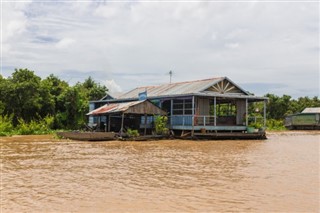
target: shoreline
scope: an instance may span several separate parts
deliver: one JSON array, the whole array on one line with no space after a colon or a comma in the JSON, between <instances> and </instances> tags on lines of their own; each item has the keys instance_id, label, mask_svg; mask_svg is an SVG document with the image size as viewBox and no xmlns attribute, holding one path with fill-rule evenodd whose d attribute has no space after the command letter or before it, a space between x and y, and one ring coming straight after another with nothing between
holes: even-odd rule
<instances>
[{"instance_id":1,"label":"shoreline","mask_svg":"<svg viewBox=\"0 0 320 213\"><path fill-rule=\"evenodd\" d=\"M59 138L53 133L54 134L36 135L20 135L4 136L0 136L0 142L21 142L20 138L23 138L23 142L39 142L37 141L46 142L53 142L51 141L62 142L74 141L76 140L67 139L63 139ZM320 130L285 130L277 131L271 130L273 131L266 131L266 135L273 136L283 136L288 135L286 136L297 135L319 135L320 137Z\"/></svg>"}]
</instances>

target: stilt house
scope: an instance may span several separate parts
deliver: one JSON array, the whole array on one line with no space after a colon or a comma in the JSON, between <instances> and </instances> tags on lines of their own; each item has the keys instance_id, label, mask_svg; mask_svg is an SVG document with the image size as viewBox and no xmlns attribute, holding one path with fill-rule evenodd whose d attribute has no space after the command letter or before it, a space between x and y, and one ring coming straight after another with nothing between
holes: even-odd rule
<instances>
[{"instance_id":1,"label":"stilt house","mask_svg":"<svg viewBox=\"0 0 320 213\"><path fill-rule=\"evenodd\" d=\"M259 122L264 127L266 123L266 108L267 98L263 97L258 97L253 95L236 84L226 77L215 78L193 81L165 84L153 86L138 87L115 98L108 95L100 100L90 102L90 112L100 107L106 106L117 103L127 103L139 100L139 93L141 100L141 95L145 95L147 99L159 108L166 112L168 117L168 128L173 131L179 134L186 132L192 134L207 132L241 132L246 131L248 126L251 121ZM89 123L93 123L102 122L107 125L112 118L108 113L103 112L101 113L89 113ZM250 118L249 114L250 109L249 104L258 102L263 102L263 109L258 112L261 116L258 116L259 121L255 118ZM142 116L136 122L140 123L139 128L148 127L152 128L153 116L149 114L147 117ZM119 119L121 119L121 115L113 115Z\"/></svg>"}]
</instances>

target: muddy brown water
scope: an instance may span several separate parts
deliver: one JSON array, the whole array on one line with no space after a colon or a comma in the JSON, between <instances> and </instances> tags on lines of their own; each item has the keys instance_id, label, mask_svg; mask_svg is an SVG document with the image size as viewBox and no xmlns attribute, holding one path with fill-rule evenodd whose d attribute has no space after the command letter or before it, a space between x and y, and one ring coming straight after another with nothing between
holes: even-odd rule
<instances>
[{"instance_id":1,"label":"muddy brown water","mask_svg":"<svg viewBox=\"0 0 320 213\"><path fill-rule=\"evenodd\" d=\"M132 212L246 212L319 212L319 155L320 131L316 132L294 132L268 133L268 140L187 141L182 140L145 142L87 142L58 140L48 136L26 136L4 137L0 138L1 175L0 184L0 212Z\"/></svg>"}]
</instances>

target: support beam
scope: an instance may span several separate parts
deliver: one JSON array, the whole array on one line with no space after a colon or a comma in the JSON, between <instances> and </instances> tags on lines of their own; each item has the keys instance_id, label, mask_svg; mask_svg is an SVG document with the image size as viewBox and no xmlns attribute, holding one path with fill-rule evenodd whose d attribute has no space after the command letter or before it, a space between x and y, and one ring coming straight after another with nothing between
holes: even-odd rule
<instances>
[{"instance_id":1,"label":"support beam","mask_svg":"<svg viewBox=\"0 0 320 213\"><path fill-rule=\"evenodd\" d=\"M195 98L196 97L192 96L192 137L194 134L194 122L195 108Z\"/></svg>"},{"instance_id":2,"label":"support beam","mask_svg":"<svg viewBox=\"0 0 320 213\"><path fill-rule=\"evenodd\" d=\"M266 108L267 100L264 100L264 127L266 127Z\"/></svg>"},{"instance_id":3,"label":"support beam","mask_svg":"<svg viewBox=\"0 0 320 213\"><path fill-rule=\"evenodd\" d=\"M124 113L122 113L122 117L121 126L120 134L121 138L123 136L123 132L124 128L123 130L124 126Z\"/></svg>"},{"instance_id":4,"label":"support beam","mask_svg":"<svg viewBox=\"0 0 320 213\"><path fill-rule=\"evenodd\" d=\"M107 132L107 115L105 115L105 120L106 118L104 125L104 131Z\"/></svg>"},{"instance_id":5,"label":"support beam","mask_svg":"<svg viewBox=\"0 0 320 213\"><path fill-rule=\"evenodd\" d=\"M144 114L144 135L146 135L147 127L147 114Z\"/></svg>"},{"instance_id":6,"label":"support beam","mask_svg":"<svg viewBox=\"0 0 320 213\"><path fill-rule=\"evenodd\" d=\"M170 109L171 107L170 112L170 117L171 115L170 121L170 125L172 125L172 121L173 111L173 100L172 98L170 103L171 105Z\"/></svg>"},{"instance_id":7,"label":"support beam","mask_svg":"<svg viewBox=\"0 0 320 213\"><path fill-rule=\"evenodd\" d=\"M216 113L216 97L214 97L214 126L216 126L216 120L217 122Z\"/></svg>"},{"instance_id":8,"label":"support beam","mask_svg":"<svg viewBox=\"0 0 320 213\"><path fill-rule=\"evenodd\" d=\"M97 120L98 122L97 126L98 128L99 133L101 130L101 116L99 115Z\"/></svg>"},{"instance_id":9,"label":"support beam","mask_svg":"<svg viewBox=\"0 0 320 213\"><path fill-rule=\"evenodd\" d=\"M110 132L111 119L111 115L108 115L108 132Z\"/></svg>"},{"instance_id":10,"label":"support beam","mask_svg":"<svg viewBox=\"0 0 320 213\"><path fill-rule=\"evenodd\" d=\"M248 126L248 99L246 99L246 114L245 118L246 122L246 126Z\"/></svg>"}]
</instances>

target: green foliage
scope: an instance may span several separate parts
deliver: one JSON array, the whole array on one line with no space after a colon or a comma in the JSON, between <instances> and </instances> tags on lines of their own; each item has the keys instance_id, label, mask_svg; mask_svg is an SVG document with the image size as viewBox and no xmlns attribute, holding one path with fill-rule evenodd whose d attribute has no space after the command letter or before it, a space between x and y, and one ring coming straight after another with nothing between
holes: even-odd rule
<instances>
[{"instance_id":1,"label":"green foliage","mask_svg":"<svg viewBox=\"0 0 320 213\"><path fill-rule=\"evenodd\" d=\"M51 132L51 128L53 124L54 118L55 117L50 116L46 116L44 119L40 120L31 120L30 122L26 122L22 119L20 117L19 121L18 119L19 123L17 127L17 132L22 135L41 134L47 134Z\"/></svg>"},{"instance_id":2,"label":"green foliage","mask_svg":"<svg viewBox=\"0 0 320 213\"><path fill-rule=\"evenodd\" d=\"M25 69L15 69L11 77L3 78L0 74L0 115L12 115L12 122L13 127L18 127L20 133L34 134L31 132L41 132L44 128L39 128L39 120L42 124L42 118L46 119L48 115L51 120L50 129L77 129L87 122L87 118L85 115L88 111L89 100L96 100L100 99L106 95L107 88L97 83L90 77L83 82L85 83L78 83L73 86L69 86L68 83L53 75L49 76L43 80L32 71Z\"/></svg>"},{"instance_id":3,"label":"green foliage","mask_svg":"<svg viewBox=\"0 0 320 213\"><path fill-rule=\"evenodd\" d=\"M249 126L255 128L256 129L260 129L264 126L259 122L254 123L250 124L249 125Z\"/></svg>"},{"instance_id":4,"label":"green foliage","mask_svg":"<svg viewBox=\"0 0 320 213\"><path fill-rule=\"evenodd\" d=\"M33 71L30 71L26 69L16 69L11 78L7 78L9 90L6 95L10 107L6 108L7 110L6 114L14 114L14 120L13 118L14 125L17 121L19 117L28 122L32 120L34 115L39 114L41 107L41 99L40 88L41 88L40 84L41 78L35 75Z\"/></svg>"},{"instance_id":5,"label":"green foliage","mask_svg":"<svg viewBox=\"0 0 320 213\"><path fill-rule=\"evenodd\" d=\"M13 132L12 117L14 116L10 115L12 116L6 116L8 115L2 116L0 114L0 136L6 136L11 135L11 133Z\"/></svg>"},{"instance_id":6,"label":"green foliage","mask_svg":"<svg viewBox=\"0 0 320 213\"><path fill-rule=\"evenodd\" d=\"M284 118L287 114L288 109L290 104L290 101L291 97L287 95L283 95L282 97L279 97L275 95L271 94L267 94L266 97L270 98L269 99L267 106L267 118L270 119L270 118L278 120L280 119L284 119Z\"/></svg>"},{"instance_id":7,"label":"green foliage","mask_svg":"<svg viewBox=\"0 0 320 213\"><path fill-rule=\"evenodd\" d=\"M33 134L38 134L50 131L53 129L77 129L87 122L87 118L85 115L88 111L89 100L98 100L106 95L107 88L99 84L89 77L82 83L80 82L73 86L53 75L51 75L43 80L32 71L27 69L15 69L11 76L5 78L0 75L0 135L9 135L14 133ZM266 94L269 99L267 106L267 125L268 129L284 129L283 120L286 115L300 112L307 107L320 107L320 101L318 97L301 97L296 100L287 95L279 96L272 94ZM157 134L168 134L167 124L168 118L164 116L159 116L155 118L155 126ZM217 115L224 116L237 114L235 105L219 104L216 110ZM263 112L263 102L249 104L249 112L258 112L249 114L249 119L253 117L258 118L259 122ZM209 111L213 114L213 108ZM247 120L251 124L251 120Z\"/></svg>"},{"instance_id":8,"label":"green foliage","mask_svg":"<svg viewBox=\"0 0 320 213\"><path fill-rule=\"evenodd\" d=\"M283 120L269 119L268 118L267 123L266 125L268 130L286 130L285 126L284 125Z\"/></svg>"},{"instance_id":9,"label":"green foliage","mask_svg":"<svg viewBox=\"0 0 320 213\"><path fill-rule=\"evenodd\" d=\"M161 135L165 135L169 133L169 129L165 126L167 126L168 118L167 116L155 116L155 128L156 134Z\"/></svg>"},{"instance_id":10,"label":"green foliage","mask_svg":"<svg viewBox=\"0 0 320 213\"><path fill-rule=\"evenodd\" d=\"M267 118L269 119L273 119L280 120L284 119L287 115L301 112L304 109L308 107L320 107L320 101L318 97L308 98L310 97L301 97L296 100L287 95L283 95L282 97L277 96L273 94L264 95L269 98L269 100L267 106Z\"/></svg>"},{"instance_id":11,"label":"green foliage","mask_svg":"<svg viewBox=\"0 0 320 213\"><path fill-rule=\"evenodd\" d=\"M129 128L127 131L128 136L131 137L138 137L140 135L138 131L139 130L133 130Z\"/></svg>"}]
</instances>

